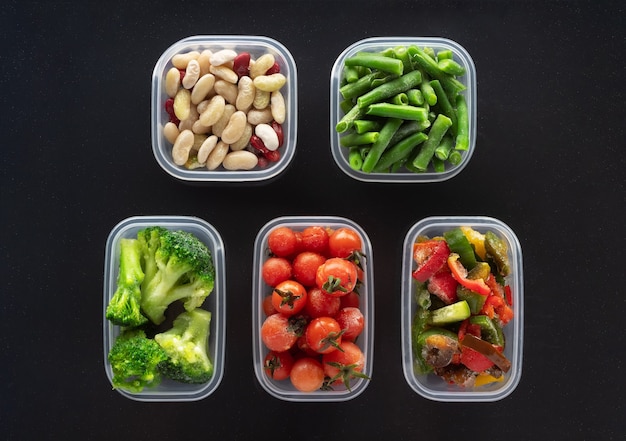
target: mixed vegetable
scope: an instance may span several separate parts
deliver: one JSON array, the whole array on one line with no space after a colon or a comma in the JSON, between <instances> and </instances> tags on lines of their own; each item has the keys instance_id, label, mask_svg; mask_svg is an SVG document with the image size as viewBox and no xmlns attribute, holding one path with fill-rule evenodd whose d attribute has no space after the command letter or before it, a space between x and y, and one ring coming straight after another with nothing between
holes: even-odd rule
<instances>
[{"instance_id":1,"label":"mixed vegetable","mask_svg":"<svg viewBox=\"0 0 626 441\"><path fill-rule=\"evenodd\" d=\"M467 87L457 78L466 74L464 67L453 59L455 54L450 50L435 51L431 48L411 45L388 48L379 52L359 52L345 59L339 92L342 99L340 106L343 113L335 128L340 135L340 146L349 150L348 158L351 169L368 173L386 173L400 171L422 173L427 171L442 172L448 167L460 164L462 160L462 152L469 149L469 127L468 106L463 92Z\"/></svg>"},{"instance_id":2,"label":"mixed vegetable","mask_svg":"<svg viewBox=\"0 0 626 441\"><path fill-rule=\"evenodd\" d=\"M264 283L269 289L264 294L263 306L264 319L259 330L261 339L267 351L263 357L263 370L273 380L290 382L296 390L304 393L339 388L350 389L355 378L368 378L363 372L366 358L357 341L366 326L366 318L360 307L359 289L362 285L365 257L362 253L362 241L360 235L348 226L332 229L314 225L300 231L287 226L276 227L268 235L268 257L262 264L261 273Z\"/></svg>"},{"instance_id":3,"label":"mixed vegetable","mask_svg":"<svg viewBox=\"0 0 626 441\"><path fill-rule=\"evenodd\" d=\"M492 231L482 233L468 226L462 226L445 231L442 236L432 238L419 236L413 247L414 267L411 274L415 282L415 300L417 308L412 321L411 337L415 371L419 374L433 373L449 383L465 387L475 387L504 380L504 374L510 370L511 362L504 356L505 340L503 329L514 317L511 289L504 278L511 272L508 256L507 243Z\"/></svg>"}]
</instances>

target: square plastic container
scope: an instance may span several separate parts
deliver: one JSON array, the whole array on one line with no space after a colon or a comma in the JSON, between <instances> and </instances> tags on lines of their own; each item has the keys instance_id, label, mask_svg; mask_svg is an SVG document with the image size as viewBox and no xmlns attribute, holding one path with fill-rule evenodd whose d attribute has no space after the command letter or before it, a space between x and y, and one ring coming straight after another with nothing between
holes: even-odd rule
<instances>
[{"instance_id":1,"label":"square plastic container","mask_svg":"<svg viewBox=\"0 0 626 441\"><path fill-rule=\"evenodd\" d=\"M373 365L374 333L374 287L372 247L368 236L360 226L351 220L342 217L322 216L295 216L275 218L262 227L257 235L254 247L252 300L253 356L255 374L262 387L271 395L279 399L295 402L341 402L350 400L361 394L366 388L371 380L356 378L351 381L349 390L343 386L339 387L333 386L334 390L318 391L307 393L301 392L294 388L289 380L276 381L268 376L263 369L263 362L269 350L260 338L260 329L266 317L262 307L263 298L272 293L272 288L264 282L261 272L263 264L268 257L268 236L271 231L281 226L287 226L299 232L309 226L321 226L333 230L343 227L348 227L356 231L360 236L365 259L363 271L364 283L359 289L360 299L359 307L364 316L365 328L355 341L363 352L365 357L364 374L371 378Z\"/></svg>"},{"instance_id":2,"label":"square plastic container","mask_svg":"<svg viewBox=\"0 0 626 441\"><path fill-rule=\"evenodd\" d=\"M158 386L151 388L147 387L138 394L119 389L115 389L122 395L132 400L148 402L173 402L194 401L206 398L216 390L222 379L224 367L226 310L225 289L225 268L224 245L220 235L212 225L199 218L183 216L139 216L125 219L115 226L110 233L106 242L105 255L103 300L103 329L104 365L106 374L112 384L113 373L107 355L121 331L120 326L114 325L104 317L106 308L116 289L119 270L119 243L122 238L136 238L138 231L150 226L159 226L172 230L182 230L192 233L202 241L211 251L215 268L215 278L214 289L206 299L202 308L212 312L209 341L209 356L214 366L213 376L206 384L185 384L164 378Z\"/></svg>"},{"instance_id":3,"label":"square plastic container","mask_svg":"<svg viewBox=\"0 0 626 441\"><path fill-rule=\"evenodd\" d=\"M152 150L159 165L170 175L181 180L193 183L212 182L247 182L264 181L275 177L284 171L293 159L295 152L297 136L297 71L295 62L289 50L276 40L262 36L230 35L199 35L182 39L165 50L155 65L152 77L151 114ZM207 50L216 52L222 49L229 49L239 53L248 51L253 61L267 53L272 54L287 82L280 90L284 98L286 111L286 118L282 126L284 138L283 146L279 148L280 158L277 162L270 162L264 167L257 165L253 170L226 170L222 165L213 171L203 167L191 170L175 164L172 158L172 144L163 136L163 127L169 120L169 116L165 109L165 102L169 97L165 90L165 80L167 73L172 66L172 57L177 54Z\"/></svg>"},{"instance_id":4,"label":"square plastic container","mask_svg":"<svg viewBox=\"0 0 626 441\"><path fill-rule=\"evenodd\" d=\"M330 84L330 131L331 151L334 159L339 168L350 177L362 181L386 183L416 183L439 182L449 179L461 172L469 162L475 148L477 127L477 108L476 73L473 61L468 52L460 45L452 40L436 37L374 37L358 41L345 49L336 60L331 71ZM448 50L452 52L454 60L465 68L465 74L456 78L467 87L462 93L467 103L469 124L469 145L467 150L461 152L461 160L458 164L453 166L446 162L446 170L442 172L434 172L431 165L428 171L420 173L414 173L403 167L395 172L384 173L374 172L368 173L351 168L349 160L349 149L340 144L340 140L345 134L354 132L350 130L340 134L336 130L336 126L345 113L341 108L343 97L339 91L344 77L343 69L345 60L360 52L377 52L400 46L406 47L415 45L421 48L431 48L437 53L443 50Z\"/></svg>"},{"instance_id":5,"label":"square plastic container","mask_svg":"<svg viewBox=\"0 0 626 441\"><path fill-rule=\"evenodd\" d=\"M496 218L480 217L428 217L414 224L407 233L403 247L402 300L401 324L402 328L402 359L404 375L410 387L421 396L435 401L456 402L485 402L501 400L512 393L520 381L522 364L524 306L522 253L519 241L513 231L505 224ZM464 388L454 385L450 385L434 374L423 375L415 373L411 340L411 328L412 320L417 308L414 297L416 287L411 274L415 267L413 260L413 245L419 235L429 237L440 236L446 231L459 226L468 226L484 234L487 231L491 231L506 241L511 269L510 275L506 277L506 283L511 286L514 317L503 329L506 343L504 354L511 362L511 369L503 375L505 380L474 388Z\"/></svg>"}]
</instances>

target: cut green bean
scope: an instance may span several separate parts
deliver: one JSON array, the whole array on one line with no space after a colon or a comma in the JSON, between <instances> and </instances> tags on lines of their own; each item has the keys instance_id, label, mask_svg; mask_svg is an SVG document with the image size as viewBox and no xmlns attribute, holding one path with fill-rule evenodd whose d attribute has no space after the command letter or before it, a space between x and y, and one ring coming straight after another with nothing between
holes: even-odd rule
<instances>
[{"instance_id":1,"label":"cut green bean","mask_svg":"<svg viewBox=\"0 0 626 441\"><path fill-rule=\"evenodd\" d=\"M379 137L379 132L367 132L362 134L355 133L351 133L344 136L340 138L340 144L344 147L349 147L374 143Z\"/></svg>"},{"instance_id":2,"label":"cut green bean","mask_svg":"<svg viewBox=\"0 0 626 441\"><path fill-rule=\"evenodd\" d=\"M438 61L446 59L453 59L453 54L452 50L446 49L444 50L439 50L441 51L437 52L436 57Z\"/></svg>"},{"instance_id":3,"label":"cut green bean","mask_svg":"<svg viewBox=\"0 0 626 441\"><path fill-rule=\"evenodd\" d=\"M381 156L373 171L376 172L382 172L390 167L394 164L404 160L408 157L416 146L428 139L428 136L423 132L417 132L405 138L387 149Z\"/></svg>"},{"instance_id":4,"label":"cut green bean","mask_svg":"<svg viewBox=\"0 0 626 441\"><path fill-rule=\"evenodd\" d=\"M450 153L454 147L454 141L451 136L445 135L441 140L434 153L434 156L440 160L444 161L448 158Z\"/></svg>"},{"instance_id":5,"label":"cut green bean","mask_svg":"<svg viewBox=\"0 0 626 441\"><path fill-rule=\"evenodd\" d=\"M389 118L379 132L380 135L375 143L373 143L368 154L363 161L362 171L366 173L371 173L383 153L387 148L391 139L402 123L402 119L393 118Z\"/></svg>"},{"instance_id":6,"label":"cut green bean","mask_svg":"<svg viewBox=\"0 0 626 441\"><path fill-rule=\"evenodd\" d=\"M451 59L440 59L437 64L440 69L444 72L451 75L457 76L461 76L465 74L465 68L461 65L455 61Z\"/></svg>"},{"instance_id":7,"label":"cut green bean","mask_svg":"<svg viewBox=\"0 0 626 441\"><path fill-rule=\"evenodd\" d=\"M375 132L379 131L382 126L381 122L377 120L372 120L363 119L359 120L355 120L353 123L356 133L361 134L368 132Z\"/></svg>"},{"instance_id":8,"label":"cut green bean","mask_svg":"<svg viewBox=\"0 0 626 441\"><path fill-rule=\"evenodd\" d=\"M442 113L449 117L452 121L452 125L450 129L453 135L456 136L457 130L457 117L452 105L449 100L447 95L443 89L439 80L433 80L429 83L437 95L437 107L440 111Z\"/></svg>"},{"instance_id":9,"label":"cut green bean","mask_svg":"<svg viewBox=\"0 0 626 441\"><path fill-rule=\"evenodd\" d=\"M400 105L405 105L409 104L407 94L405 93L399 93L391 98L389 102L393 104Z\"/></svg>"},{"instance_id":10,"label":"cut green bean","mask_svg":"<svg viewBox=\"0 0 626 441\"><path fill-rule=\"evenodd\" d=\"M410 57L408 52L405 46L398 46L393 49L393 53L396 58L402 61L403 65L403 73L407 73L413 69Z\"/></svg>"},{"instance_id":11,"label":"cut green bean","mask_svg":"<svg viewBox=\"0 0 626 441\"><path fill-rule=\"evenodd\" d=\"M354 103L350 100L346 100L348 99L341 101L339 105L341 111L345 114L349 112L352 108L354 105Z\"/></svg>"},{"instance_id":12,"label":"cut green bean","mask_svg":"<svg viewBox=\"0 0 626 441\"><path fill-rule=\"evenodd\" d=\"M462 154L457 150L452 150L448 158L448 162L453 165L455 166L461 163L462 159Z\"/></svg>"},{"instance_id":13,"label":"cut green bean","mask_svg":"<svg viewBox=\"0 0 626 441\"><path fill-rule=\"evenodd\" d=\"M411 105L418 106L422 106L423 105L425 101L422 93L421 90L417 89L411 89L406 92L406 94L408 99L408 103Z\"/></svg>"},{"instance_id":14,"label":"cut green bean","mask_svg":"<svg viewBox=\"0 0 626 441\"><path fill-rule=\"evenodd\" d=\"M346 131L352 127L354 121L361 118L365 114L364 109L361 109L358 105L354 105L341 119L336 126L336 130L338 133L342 133Z\"/></svg>"},{"instance_id":15,"label":"cut green bean","mask_svg":"<svg viewBox=\"0 0 626 441\"><path fill-rule=\"evenodd\" d=\"M430 123L428 120L424 121L405 120L398 130L396 132L390 141L391 147L405 138L418 132L421 132L430 127Z\"/></svg>"},{"instance_id":16,"label":"cut green bean","mask_svg":"<svg viewBox=\"0 0 626 441\"><path fill-rule=\"evenodd\" d=\"M359 171L361 170L363 162L360 150L358 147L351 147L349 151L348 159L350 167L354 170Z\"/></svg>"},{"instance_id":17,"label":"cut green bean","mask_svg":"<svg viewBox=\"0 0 626 441\"><path fill-rule=\"evenodd\" d=\"M395 75L402 75L404 66L401 60L374 53L360 52L346 59L344 63L347 66L363 66L391 73Z\"/></svg>"},{"instance_id":18,"label":"cut green bean","mask_svg":"<svg viewBox=\"0 0 626 441\"><path fill-rule=\"evenodd\" d=\"M440 80L442 85L448 94L450 96L454 96L458 93L466 89L465 85L454 77L440 69L436 61L430 56L416 45L412 45L407 50L413 62L425 70L430 75L435 78Z\"/></svg>"},{"instance_id":19,"label":"cut green bean","mask_svg":"<svg viewBox=\"0 0 626 441\"><path fill-rule=\"evenodd\" d=\"M441 140L452 124L452 120L443 114L439 114L433 124L429 131L427 139L422 146L419 152L413 161L413 165L417 170L426 171L435 151Z\"/></svg>"},{"instance_id":20,"label":"cut green bean","mask_svg":"<svg viewBox=\"0 0 626 441\"><path fill-rule=\"evenodd\" d=\"M344 99L353 99L367 92L380 85L377 81L390 76L382 71L376 71L360 77L356 82L348 83L340 87L339 91Z\"/></svg>"},{"instance_id":21,"label":"cut green bean","mask_svg":"<svg viewBox=\"0 0 626 441\"><path fill-rule=\"evenodd\" d=\"M357 105L361 108L367 107L371 104L383 101L399 93L404 92L420 84L422 80L421 71L415 70L401 76L401 77L394 79L379 86L362 95L357 98Z\"/></svg>"},{"instance_id":22,"label":"cut green bean","mask_svg":"<svg viewBox=\"0 0 626 441\"><path fill-rule=\"evenodd\" d=\"M344 80L348 83L353 83L357 81L360 77L359 72L359 70L357 66L344 66L343 74Z\"/></svg>"},{"instance_id":23,"label":"cut green bean","mask_svg":"<svg viewBox=\"0 0 626 441\"><path fill-rule=\"evenodd\" d=\"M433 106L437 103L437 95L434 90L431 84L427 81L423 81L420 85L420 89L425 101L428 105Z\"/></svg>"},{"instance_id":24,"label":"cut green bean","mask_svg":"<svg viewBox=\"0 0 626 441\"><path fill-rule=\"evenodd\" d=\"M441 173L445 171L445 162L437 157L432 157L433 170L438 173Z\"/></svg>"},{"instance_id":25,"label":"cut green bean","mask_svg":"<svg viewBox=\"0 0 626 441\"><path fill-rule=\"evenodd\" d=\"M407 105L400 105L384 102L386 103L376 103L367 107L366 114L383 117L404 119L405 120L410 120L423 121L428 119L428 112L425 108Z\"/></svg>"},{"instance_id":26,"label":"cut green bean","mask_svg":"<svg viewBox=\"0 0 626 441\"><path fill-rule=\"evenodd\" d=\"M463 151L469 149L469 124L467 103L463 95L459 94L456 98L457 133L456 140L455 149Z\"/></svg>"}]
</instances>

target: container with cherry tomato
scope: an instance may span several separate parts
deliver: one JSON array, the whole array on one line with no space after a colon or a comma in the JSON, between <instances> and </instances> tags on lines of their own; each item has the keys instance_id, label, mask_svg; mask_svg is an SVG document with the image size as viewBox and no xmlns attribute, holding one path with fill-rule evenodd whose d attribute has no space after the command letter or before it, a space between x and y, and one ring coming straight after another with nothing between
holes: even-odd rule
<instances>
[{"instance_id":1,"label":"container with cherry tomato","mask_svg":"<svg viewBox=\"0 0 626 441\"><path fill-rule=\"evenodd\" d=\"M272 220L259 231L255 243L253 289L253 349L255 374L262 387L273 396L290 401L346 401L362 393L369 383L372 373L373 345L373 281L372 250L369 238L359 225L346 218L323 216L319 217L283 217Z\"/></svg>"}]
</instances>

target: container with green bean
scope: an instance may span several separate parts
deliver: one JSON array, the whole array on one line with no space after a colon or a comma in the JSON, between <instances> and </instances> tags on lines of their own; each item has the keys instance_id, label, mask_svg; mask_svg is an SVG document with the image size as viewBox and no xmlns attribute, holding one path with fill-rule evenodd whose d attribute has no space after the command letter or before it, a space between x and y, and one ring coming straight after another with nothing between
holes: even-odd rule
<instances>
[{"instance_id":1,"label":"container with green bean","mask_svg":"<svg viewBox=\"0 0 626 441\"><path fill-rule=\"evenodd\" d=\"M333 156L340 169L350 176L360 181L410 183L443 181L456 175L467 165L474 151L476 135L476 75L473 60L465 49L454 41L436 37L375 37L359 41L346 48L335 61L331 74L330 125L331 147Z\"/></svg>"}]
</instances>

